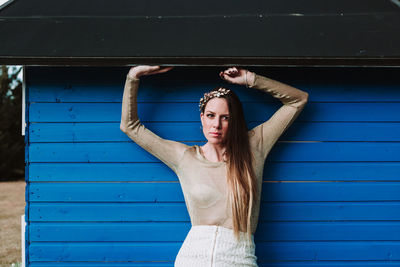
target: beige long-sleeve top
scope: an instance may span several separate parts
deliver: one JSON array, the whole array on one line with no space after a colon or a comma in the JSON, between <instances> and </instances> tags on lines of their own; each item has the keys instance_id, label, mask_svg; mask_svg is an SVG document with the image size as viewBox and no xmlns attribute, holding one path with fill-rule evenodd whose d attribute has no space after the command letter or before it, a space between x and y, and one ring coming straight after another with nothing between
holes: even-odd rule
<instances>
[{"instance_id":1,"label":"beige long-sleeve top","mask_svg":"<svg viewBox=\"0 0 400 267\"><path fill-rule=\"evenodd\" d=\"M190 146L182 143L161 138L145 127L140 121L137 115L137 97L139 81L127 75L123 96L121 121L120 128L125 133L136 143L170 167L177 175L181 186L192 225L217 225L233 229L231 206L228 200L227 190L228 188L226 176L227 171L225 162L211 162L202 155L200 147L196 145ZM251 228L253 235L256 230L258 222L261 195L262 177L265 159L273 146L281 135L292 123L297 117L308 101L308 93L260 75L255 75L254 83L250 87L265 91L280 100L283 104L268 120L249 131L250 146L255 159L253 165L257 180L258 189L257 200L253 207L251 221Z\"/></svg>"}]
</instances>

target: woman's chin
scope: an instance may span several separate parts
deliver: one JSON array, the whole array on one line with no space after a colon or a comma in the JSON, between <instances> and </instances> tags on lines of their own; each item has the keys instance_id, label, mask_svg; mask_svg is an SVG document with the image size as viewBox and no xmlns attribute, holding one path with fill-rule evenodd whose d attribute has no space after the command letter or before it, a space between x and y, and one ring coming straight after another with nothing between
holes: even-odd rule
<instances>
[{"instance_id":1,"label":"woman's chin","mask_svg":"<svg viewBox=\"0 0 400 267\"><path fill-rule=\"evenodd\" d=\"M222 138L208 137L210 138L207 138L208 143L212 144L213 145L221 145L223 142Z\"/></svg>"}]
</instances>

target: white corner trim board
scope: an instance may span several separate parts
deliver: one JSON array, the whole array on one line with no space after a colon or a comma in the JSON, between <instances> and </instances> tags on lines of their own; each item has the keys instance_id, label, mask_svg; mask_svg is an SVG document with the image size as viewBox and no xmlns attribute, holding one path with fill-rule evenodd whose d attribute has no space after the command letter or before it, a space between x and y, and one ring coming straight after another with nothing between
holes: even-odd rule
<instances>
[{"instance_id":1,"label":"white corner trim board","mask_svg":"<svg viewBox=\"0 0 400 267\"><path fill-rule=\"evenodd\" d=\"M23 66L22 69L22 74L23 72L22 79L22 115L21 123L22 122L21 129L21 133L24 137L25 133L26 124L25 117L25 109L26 103L25 99L26 93L26 87L25 70L25 66Z\"/></svg>"},{"instance_id":2,"label":"white corner trim board","mask_svg":"<svg viewBox=\"0 0 400 267\"><path fill-rule=\"evenodd\" d=\"M21 260L22 262L21 267L25 267L25 232L26 228L25 215L21 215L21 253L22 255Z\"/></svg>"}]
</instances>

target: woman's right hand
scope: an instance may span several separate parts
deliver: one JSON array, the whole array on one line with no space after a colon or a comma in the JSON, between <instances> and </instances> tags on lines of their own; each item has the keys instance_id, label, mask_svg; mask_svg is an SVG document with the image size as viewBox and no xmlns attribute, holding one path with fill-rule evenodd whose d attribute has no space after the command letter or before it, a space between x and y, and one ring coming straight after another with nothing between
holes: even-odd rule
<instances>
[{"instance_id":1,"label":"woman's right hand","mask_svg":"<svg viewBox=\"0 0 400 267\"><path fill-rule=\"evenodd\" d=\"M137 65L139 66L131 67L131 69L129 71L128 76L135 79L139 79L139 77L146 75L150 75L154 74L163 73L168 71L172 69L174 67L165 67L157 66L141 65Z\"/></svg>"}]
</instances>

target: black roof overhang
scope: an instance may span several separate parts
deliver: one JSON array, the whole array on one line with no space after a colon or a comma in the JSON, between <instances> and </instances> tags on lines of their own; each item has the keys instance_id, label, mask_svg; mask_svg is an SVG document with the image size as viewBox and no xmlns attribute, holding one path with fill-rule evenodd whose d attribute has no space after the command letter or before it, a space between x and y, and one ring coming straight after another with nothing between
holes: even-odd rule
<instances>
[{"instance_id":1,"label":"black roof overhang","mask_svg":"<svg viewBox=\"0 0 400 267\"><path fill-rule=\"evenodd\" d=\"M340 0L334 1L304 0L299 4L298 0L241 1L241 4L234 4L230 1L221 1L216 4L211 0L198 3L180 0L171 1L159 0L140 1L72 0L59 1L41 0L15 0L0 11L0 64L31 65L60 65L117 66L139 64L188 65L323 66L400 66L400 8L397 0Z\"/></svg>"}]
</instances>

